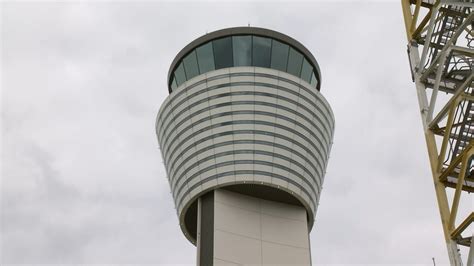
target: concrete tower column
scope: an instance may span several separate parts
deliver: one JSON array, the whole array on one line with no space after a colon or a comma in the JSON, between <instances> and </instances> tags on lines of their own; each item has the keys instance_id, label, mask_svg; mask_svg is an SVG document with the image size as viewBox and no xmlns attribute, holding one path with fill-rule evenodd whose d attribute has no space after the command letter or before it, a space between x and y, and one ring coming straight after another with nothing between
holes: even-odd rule
<instances>
[{"instance_id":1,"label":"concrete tower column","mask_svg":"<svg viewBox=\"0 0 474 266\"><path fill-rule=\"evenodd\" d=\"M224 189L216 189L200 198L200 205L198 202L198 211L201 218L198 229L198 265L310 265L309 234L305 207L269 200L265 200L258 197L249 196Z\"/></svg>"}]
</instances>

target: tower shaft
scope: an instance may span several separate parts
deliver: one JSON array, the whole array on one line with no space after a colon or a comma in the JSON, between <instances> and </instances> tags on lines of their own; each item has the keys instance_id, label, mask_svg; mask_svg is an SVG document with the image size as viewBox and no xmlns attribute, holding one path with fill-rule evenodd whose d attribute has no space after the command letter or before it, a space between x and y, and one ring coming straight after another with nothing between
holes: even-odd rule
<instances>
[{"instance_id":1,"label":"tower shaft","mask_svg":"<svg viewBox=\"0 0 474 266\"><path fill-rule=\"evenodd\" d=\"M197 242L198 256L198 265L311 265L308 231L307 216L305 209L300 206L272 201L250 196L224 189L217 189L200 198L198 205L198 238Z\"/></svg>"}]
</instances>

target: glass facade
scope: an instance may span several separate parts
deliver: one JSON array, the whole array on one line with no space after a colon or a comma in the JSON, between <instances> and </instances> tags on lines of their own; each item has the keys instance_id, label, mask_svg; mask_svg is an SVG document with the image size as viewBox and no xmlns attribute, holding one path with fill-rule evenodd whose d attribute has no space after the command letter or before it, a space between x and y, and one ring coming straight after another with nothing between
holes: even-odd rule
<instances>
[{"instance_id":1,"label":"glass facade","mask_svg":"<svg viewBox=\"0 0 474 266\"><path fill-rule=\"evenodd\" d=\"M232 43L233 49L234 66L249 66L251 65L252 55L252 37L250 36L234 36L232 37L233 45Z\"/></svg>"},{"instance_id":2,"label":"glass facade","mask_svg":"<svg viewBox=\"0 0 474 266\"><path fill-rule=\"evenodd\" d=\"M216 69L231 67L233 66L233 57L232 42L232 38L230 37L225 37L227 38L223 38L212 41L213 48L214 52L214 57L215 65Z\"/></svg>"},{"instance_id":3,"label":"glass facade","mask_svg":"<svg viewBox=\"0 0 474 266\"><path fill-rule=\"evenodd\" d=\"M289 46L278 41L274 40L272 42L271 64L271 68L286 72L288 59L289 47Z\"/></svg>"},{"instance_id":4,"label":"glass facade","mask_svg":"<svg viewBox=\"0 0 474 266\"><path fill-rule=\"evenodd\" d=\"M177 86L178 86L183 83L187 80L186 77L183 65L183 63L181 62L174 73L174 77L176 78Z\"/></svg>"},{"instance_id":5,"label":"glass facade","mask_svg":"<svg viewBox=\"0 0 474 266\"><path fill-rule=\"evenodd\" d=\"M201 45L186 55L177 65L171 77L170 86L172 91L186 81L198 75L219 69L237 66L252 66L270 68L289 73L302 79L316 88L319 82L314 67L306 57L296 49L289 45L273 39L265 37L248 35L236 35L213 40Z\"/></svg>"},{"instance_id":6,"label":"glass facade","mask_svg":"<svg viewBox=\"0 0 474 266\"><path fill-rule=\"evenodd\" d=\"M296 76L300 76L302 64L303 62L303 55L291 47L290 48L288 62L287 68L287 72Z\"/></svg>"},{"instance_id":7,"label":"glass facade","mask_svg":"<svg viewBox=\"0 0 474 266\"><path fill-rule=\"evenodd\" d=\"M307 61L305 57L303 60L303 63L301 71L301 75L300 75L302 79L309 83L310 83L311 79L312 69L312 67L308 61Z\"/></svg>"},{"instance_id":8,"label":"glass facade","mask_svg":"<svg viewBox=\"0 0 474 266\"><path fill-rule=\"evenodd\" d=\"M214 57L212 42L210 42L206 44L201 46L196 49L200 73L204 73L209 72L215 70Z\"/></svg>"},{"instance_id":9,"label":"glass facade","mask_svg":"<svg viewBox=\"0 0 474 266\"><path fill-rule=\"evenodd\" d=\"M271 56L270 58L271 50L271 39L262 37L254 36L252 37L253 41L252 53L253 57L253 66L270 68L270 64Z\"/></svg>"},{"instance_id":10,"label":"glass facade","mask_svg":"<svg viewBox=\"0 0 474 266\"><path fill-rule=\"evenodd\" d=\"M198 75L199 75L199 71L197 62L196 53L197 52L193 51L191 53L186 56L183 60L187 79L189 79Z\"/></svg>"}]
</instances>

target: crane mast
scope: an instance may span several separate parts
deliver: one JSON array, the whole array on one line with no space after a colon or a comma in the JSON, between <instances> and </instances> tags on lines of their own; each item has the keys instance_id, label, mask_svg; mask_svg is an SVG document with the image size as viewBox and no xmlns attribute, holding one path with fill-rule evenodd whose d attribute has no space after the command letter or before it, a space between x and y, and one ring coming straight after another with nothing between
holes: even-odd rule
<instances>
[{"instance_id":1,"label":"crane mast","mask_svg":"<svg viewBox=\"0 0 474 266\"><path fill-rule=\"evenodd\" d=\"M474 70L474 4L473 0L462 1L418 0L401 0L408 43L408 54L412 78L416 88L419 106L438 206L449 258L451 265L464 265L460 253L462 245L468 248L466 265L472 266L474 258L474 239L472 233L474 218L474 201L471 197L471 203L464 207L471 211L467 216L460 213L462 198L469 197L474 190L474 140Z\"/></svg>"}]
</instances>

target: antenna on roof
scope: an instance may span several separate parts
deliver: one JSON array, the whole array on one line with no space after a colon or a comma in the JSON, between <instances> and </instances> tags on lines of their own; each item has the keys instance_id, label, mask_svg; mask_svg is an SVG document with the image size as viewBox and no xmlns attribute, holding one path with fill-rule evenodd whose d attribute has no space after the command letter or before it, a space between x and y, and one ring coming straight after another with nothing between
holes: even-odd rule
<instances>
[{"instance_id":1,"label":"antenna on roof","mask_svg":"<svg viewBox=\"0 0 474 266\"><path fill-rule=\"evenodd\" d=\"M248 27L250 27L250 22L248 22Z\"/></svg>"}]
</instances>

